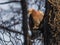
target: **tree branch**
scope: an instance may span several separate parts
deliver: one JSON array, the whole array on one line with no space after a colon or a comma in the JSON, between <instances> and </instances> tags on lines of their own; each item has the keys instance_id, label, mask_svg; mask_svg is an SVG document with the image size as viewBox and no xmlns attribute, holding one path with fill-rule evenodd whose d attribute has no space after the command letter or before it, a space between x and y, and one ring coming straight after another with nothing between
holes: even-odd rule
<instances>
[{"instance_id":1,"label":"tree branch","mask_svg":"<svg viewBox=\"0 0 60 45\"><path fill-rule=\"evenodd\" d=\"M18 24L20 24L20 22L15 22L15 23L8 26L9 27L14 26Z\"/></svg>"},{"instance_id":2,"label":"tree branch","mask_svg":"<svg viewBox=\"0 0 60 45\"><path fill-rule=\"evenodd\" d=\"M20 32L13 29L11 29L7 27L0 25L0 28L3 29L4 29L11 32L18 33L23 35L24 34Z\"/></svg>"},{"instance_id":3,"label":"tree branch","mask_svg":"<svg viewBox=\"0 0 60 45\"><path fill-rule=\"evenodd\" d=\"M6 2L0 3L0 5L3 4L14 3L14 2L17 3L19 2L20 4L20 1L10 1Z\"/></svg>"}]
</instances>

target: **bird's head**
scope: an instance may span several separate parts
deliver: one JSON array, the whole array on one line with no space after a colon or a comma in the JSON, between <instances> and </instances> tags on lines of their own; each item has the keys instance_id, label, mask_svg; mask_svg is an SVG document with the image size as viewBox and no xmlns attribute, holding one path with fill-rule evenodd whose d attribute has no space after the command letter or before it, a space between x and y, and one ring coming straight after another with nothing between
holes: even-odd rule
<instances>
[{"instance_id":1,"label":"bird's head","mask_svg":"<svg viewBox=\"0 0 60 45\"><path fill-rule=\"evenodd\" d=\"M28 15L33 14L31 13L35 10L31 8L32 9L28 9Z\"/></svg>"}]
</instances>

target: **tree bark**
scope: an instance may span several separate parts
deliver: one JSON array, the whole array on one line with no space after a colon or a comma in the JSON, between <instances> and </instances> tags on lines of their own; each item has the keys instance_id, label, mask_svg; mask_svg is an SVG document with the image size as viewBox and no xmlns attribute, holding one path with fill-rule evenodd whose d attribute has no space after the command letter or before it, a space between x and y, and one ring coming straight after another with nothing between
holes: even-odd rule
<instances>
[{"instance_id":1,"label":"tree bark","mask_svg":"<svg viewBox=\"0 0 60 45\"><path fill-rule=\"evenodd\" d=\"M22 10L22 16L23 18L22 23L22 27L24 34L24 45L27 45L27 36L28 32L27 34L28 30L27 21L27 7L26 0L21 0L21 4L22 8L21 6Z\"/></svg>"}]
</instances>

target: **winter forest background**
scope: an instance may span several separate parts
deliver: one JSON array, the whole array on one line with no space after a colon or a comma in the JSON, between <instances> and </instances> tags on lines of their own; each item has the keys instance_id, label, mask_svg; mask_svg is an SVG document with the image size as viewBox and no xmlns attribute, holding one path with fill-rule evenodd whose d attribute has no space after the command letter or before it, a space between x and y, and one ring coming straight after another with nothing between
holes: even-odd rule
<instances>
[{"instance_id":1,"label":"winter forest background","mask_svg":"<svg viewBox=\"0 0 60 45\"><path fill-rule=\"evenodd\" d=\"M23 33L22 28L22 11L20 2L16 2L6 3L4 2L17 1L21 1L19 0L0 0L0 28L1 26L0 31L0 45L24 45L24 38L23 34L20 34L20 32ZM25 0L27 1L28 9L30 8L34 8L36 10L43 10L41 11L45 12L45 0ZM34 41L33 45L43 45L43 44L42 40L34 39ZM5 4L4 5L4 3L5 3Z\"/></svg>"}]
</instances>

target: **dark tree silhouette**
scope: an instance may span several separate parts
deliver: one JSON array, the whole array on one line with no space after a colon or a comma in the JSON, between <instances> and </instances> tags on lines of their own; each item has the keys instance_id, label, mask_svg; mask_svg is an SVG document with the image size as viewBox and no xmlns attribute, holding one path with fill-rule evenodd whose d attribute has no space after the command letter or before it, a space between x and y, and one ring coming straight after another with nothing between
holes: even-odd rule
<instances>
[{"instance_id":1,"label":"dark tree silhouette","mask_svg":"<svg viewBox=\"0 0 60 45\"><path fill-rule=\"evenodd\" d=\"M44 22L44 45L49 45L49 41L48 36L50 32L49 31L49 27L48 23L49 19L49 16L47 12L48 12L48 8L47 10L48 6L47 7L48 3L48 0L46 0L45 4L46 12L45 10Z\"/></svg>"},{"instance_id":2,"label":"dark tree silhouette","mask_svg":"<svg viewBox=\"0 0 60 45\"><path fill-rule=\"evenodd\" d=\"M27 45L27 34L28 30L27 21L27 7L26 0L21 0L22 11L23 17L22 26L23 24L22 28L24 33L24 45Z\"/></svg>"}]
</instances>

